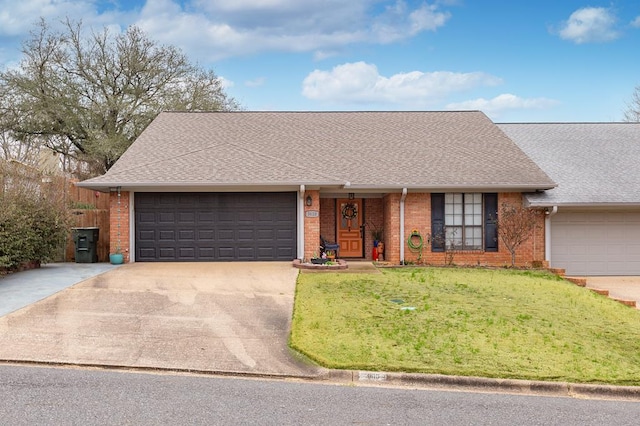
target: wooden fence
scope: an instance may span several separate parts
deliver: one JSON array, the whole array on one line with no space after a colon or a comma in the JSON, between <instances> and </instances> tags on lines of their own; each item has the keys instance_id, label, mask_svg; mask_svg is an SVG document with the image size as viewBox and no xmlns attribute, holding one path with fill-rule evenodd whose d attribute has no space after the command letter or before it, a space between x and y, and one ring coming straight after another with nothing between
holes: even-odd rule
<instances>
[{"instance_id":1,"label":"wooden fence","mask_svg":"<svg viewBox=\"0 0 640 426\"><path fill-rule=\"evenodd\" d=\"M109 216L109 194L78 187L75 185L75 181L69 181L67 188L67 195L70 207L82 207L80 208L72 208L70 212L72 217L72 224L71 228L81 227L95 227L99 228L99 237L97 245L98 262L105 262L109 261L109 235L110 231ZM63 261L75 262L75 248L71 229L70 230Z\"/></svg>"},{"instance_id":2,"label":"wooden fence","mask_svg":"<svg viewBox=\"0 0 640 426\"><path fill-rule=\"evenodd\" d=\"M76 227L80 228L89 227L95 227L99 228L99 237L97 245L98 262L107 262L109 259L109 210L105 209L73 209L71 211L73 224L72 228ZM66 248L64 261L75 261L75 248L72 235L72 230L70 229Z\"/></svg>"},{"instance_id":3,"label":"wooden fence","mask_svg":"<svg viewBox=\"0 0 640 426\"><path fill-rule=\"evenodd\" d=\"M0 195L9 190L18 190L55 200L58 205L69 210L71 217L67 241L65 247L60 247L56 261L75 261L75 249L73 241L72 228L81 227L99 227L99 238L97 246L98 261L103 262L109 261L109 194L81 188L74 185L77 181L60 176L45 174L33 166L16 161L7 161L0 159Z\"/></svg>"}]
</instances>

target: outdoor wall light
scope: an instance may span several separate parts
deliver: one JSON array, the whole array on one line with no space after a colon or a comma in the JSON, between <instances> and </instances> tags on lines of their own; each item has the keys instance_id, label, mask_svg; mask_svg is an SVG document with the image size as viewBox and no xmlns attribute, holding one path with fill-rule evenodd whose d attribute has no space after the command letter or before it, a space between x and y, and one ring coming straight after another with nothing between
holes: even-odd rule
<instances>
[{"instance_id":1,"label":"outdoor wall light","mask_svg":"<svg viewBox=\"0 0 640 426\"><path fill-rule=\"evenodd\" d=\"M306 206L311 206L313 201L311 196L309 195L307 195L305 202L306 202Z\"/></svg>"}]
</instances>

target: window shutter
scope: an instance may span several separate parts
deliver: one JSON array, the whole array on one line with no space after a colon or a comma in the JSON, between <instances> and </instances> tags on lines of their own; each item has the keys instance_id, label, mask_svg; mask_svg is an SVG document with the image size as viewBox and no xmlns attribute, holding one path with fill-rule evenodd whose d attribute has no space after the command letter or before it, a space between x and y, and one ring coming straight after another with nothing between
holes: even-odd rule
<instances>
[{"instance_id":1,"label":"window shutter","mask_svg":"<svg viewBox=\"0 0 640 426\"><path fill-rule=\"evenodd\" d=\"M432 252L444 252L445 248L445 238L444 229L445 224L444 220L445 202L445 194L441 193L431 193L431 232Z\"/></svg>"},{"instance_id":2,"label":"window shutter","mask_svg":"<svg viewBox=\"0 0 640 426\"><path fill-rule=\"evenodd\" d=\"M485 251L490 252L498 252L497 214L498 214L498 193L488 193L484 195L484 239Z\"/></svg>"}]
</instances>

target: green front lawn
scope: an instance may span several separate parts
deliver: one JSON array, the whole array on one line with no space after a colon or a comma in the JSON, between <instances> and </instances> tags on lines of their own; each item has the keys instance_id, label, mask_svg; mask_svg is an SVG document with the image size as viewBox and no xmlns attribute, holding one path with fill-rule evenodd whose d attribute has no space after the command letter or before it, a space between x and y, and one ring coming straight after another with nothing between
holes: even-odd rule
<instances>
[{"instance_id":1,"label":"green front lawn","mask_svg":"<svg viewBox=\"0 0 640 426\"><path fill-rule=\"evenodd\" d=\"M322 365L330 368L434 373L503 378L640 385L640 312L543 272L498 270L440 268L408 268L404 269L383 269L383 274L342 274L338 273L300 274L298 279L290 345Z\"/></svg>"}]
</instances>

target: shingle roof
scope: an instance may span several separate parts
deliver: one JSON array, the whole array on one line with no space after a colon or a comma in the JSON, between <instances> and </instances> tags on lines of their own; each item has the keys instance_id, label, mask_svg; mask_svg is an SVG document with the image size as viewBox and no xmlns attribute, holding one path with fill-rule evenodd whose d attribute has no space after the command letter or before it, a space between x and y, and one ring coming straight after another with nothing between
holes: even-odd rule
<instances>
[{"instance_id":1,"label":"shingle roof","mask_svg":"<svg viewBox=\"0 0 640 426\"><path fill-rule=\"evenodd\" d=\"M561 205L616 205L640 204L640 123L541 123L519 124L498 124L498 126L558 184L557 188L538 194L532 194L527 197L531 204L540 206Z\"/></svg>"},{"instance_id":2,"label":"shingle roof","mask_svg":"<svg viewBox=\"0 0 640 426\"><path fill-rule=\"evenodd\" d=\"M183 186L201 185L218 186L248 185L261 186L294 185L342 186L348 183L354 188L423 188L540 189L554 187L552 180L532 161L490 120L481 111L459 112L202 112L198 113L164 112L155 119L113 167L103 176L86 181L80 185L97 188L107 186L142 187L150 185Z\"/></svg>"}]
</instances>

